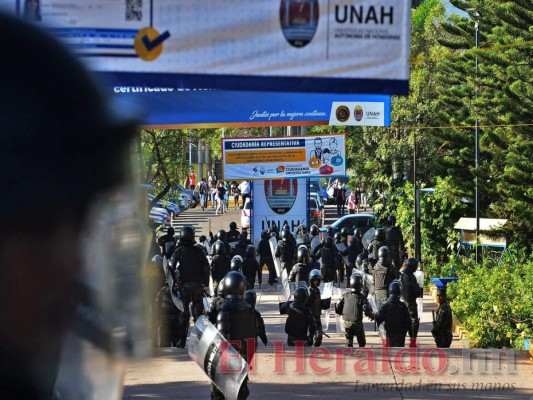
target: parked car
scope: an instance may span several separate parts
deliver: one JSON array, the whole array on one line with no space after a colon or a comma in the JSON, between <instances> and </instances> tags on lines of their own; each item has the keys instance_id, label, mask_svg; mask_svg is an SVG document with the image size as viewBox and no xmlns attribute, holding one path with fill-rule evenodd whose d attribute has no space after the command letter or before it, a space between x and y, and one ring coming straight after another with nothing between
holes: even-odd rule
<instances>
[{"instance_id":1,"label":"parked car","mask_svg":"<svg viewBox=\"0 0 533 400\"><path fill-rule=\"evenodd\" d=\"M169 213L165 208L153 207L150 211L149 215L149 219L155 222L166 225L170 225L171 222L171 218ZM159 222L162 220L164 222Z\"/></svg>"},{"instance_id":2,"label":"parked car","mask_svg":"<svg viewBox=\"0 0 533 400\"><path fill-rule=\"evenodd\" d=\"M349 214L351 215L346 215L340 218L331 225L333 228L335 233L340 232L342 228L347 228L349 235L353 235L354 228L360 228L363 235L371 228L374 227L374 216L370 214ZM327 228L320 228L320 232L327 232Z\"/></svg>"},{"instance_id":3,"label":"parked car","mask_svg":"<svg viewBox=\"0 0 533 400\"><path fill-rule=\"evenodd\" d=\"M250 220L252 205L250 198L247 198L244 205L241 210L241 229L249 229L250 227Z\"/></svg>"},{"instance_id":4,"label":"parked car","mask_svg":"<svg viewBox=\"0 0 533 400\"><path fill-rule=\"evenodd\" d=\"M191 208L195 208L199 203L200 205L200 196L198 191L195 191L188 189L185 188L179 184L178 183L177 188L181 194L187 195L191 197L193 201Z\"/></svg>"},{"instance_id":5,"label":"parked car","mask_svg":"<svg viewBox=\"0 0 533 400\"><path fill-rule=\"evenodd\" d=\"M310 188L309 186L310 192L311 193L317 193L323 200L324 203L327 198L327 192L325 188L323 186L321 182L318 178L310 178L309 182Z\"/></svg>"}]
</instances>

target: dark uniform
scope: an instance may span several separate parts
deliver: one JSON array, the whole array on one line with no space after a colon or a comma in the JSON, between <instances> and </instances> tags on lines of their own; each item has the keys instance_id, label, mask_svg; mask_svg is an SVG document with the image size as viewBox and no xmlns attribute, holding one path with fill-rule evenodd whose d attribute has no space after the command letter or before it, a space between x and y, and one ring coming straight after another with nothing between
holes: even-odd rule
<instances>
[{"instance_id":1,"label":"dark uniform","mask_svg":"<svg viewBox=\"0 0 533 400\"><path fill-rule=\"evenodd\" d=\"M344 294L340 301L335 307L335 312L343 317L346 341L346 347L353 347L353 338L355 336L360 347L365 347L366 343L366 339L362 320L364 312L369 313L369 305L365 294L361 292L362 282L362 276L350 276L350 292Z\"/></svg>"},{"instance_id":2,"label":"dark uniform","mask_svg":"<svg viewBox=\"0 0 533 400\"><path fill-rule=\"evenodd\" d=\"M159 341L159 346L164 347L179 346L179 342L183 335L179 330L183 328L180 323L180 317L182 312L174 305L168 285L164 285L160 290L157 296L156 301L158 313Z\"/></svg>"},{"instance_id":3,"label":"dark uniform","mask_svg":"<svg viewBox=\"0 0 533 400\"><path fill-rule=\"evenodd\" d=\"M249 242L246 238L246 237L247 236L242 233L238 235L238 241L236 245L235 246L235 250L233 254L231 255L238 255L242 257L244 259L246 256L246 252Z\"/></svg>"},{"instance_id":4,"label":"dark uniform","mask_svg":"<svg viewBox=\"0 0 533 400\"><path fill-rule=\"evenodd\" d=\"M289 236L290 234L289 232L284 230L282 233L282 238L279 242L275 250L275 256L280 258L281 268L286 270L289 275L294 264L295 258L296 248Z\"/></svg>"},{"instance_id":5,"label":"dark uniform","mask_svg":"<svg viewBox=\"0 0 533 400\"><path fill-rule=\"evenodd\" d=\"M321 266L320 270L322 275L322 280L327 283L328 282L332 282L336 280L336 273L339 267L339 263L338 256L339 253L333 243L333 238L328 236L324 240L323 246L319 248L317 247L316 255L316 259L321 259Z\"/></svg>"},{"instance_id":6,"label":"dark uniform","mask_svg":"<svg viewBox=\"0 0 533 400\"><path fill-rule=\"evenodd\" d=\"M262 342L266 346L268 342L264 321L260 313L256 308L256 294L254 290L247 290L244 295L244 300L251 305L254 310L256 318L257 326L257 336ZM256 350L258 343L256 340Z\"/></svg>"},{"instance_id":7,"label":"dark uniform","mask_svg":"<svg viewBox=\"0 0 533 400\"><path fill-rule=\"evenodd\" d=\"M385 302L389 295L388 290L390 284L396 277L395 272L389 261L389 253L387 247L381 247L379 253L380 255L378 261L373 270L374 284L374 293L376 304L379 310L381 304Z\"/></svg>"},{"instance_id":8,"label":"dark uniform","mask_svg":"<svg viewBox=\"0 0 533 400\"><path fill-rule=\"evenodd\" d=\"M297 253L297 263L293 267L290 274L289 279L290 282L296 282L305 281L309 286L309 274L312 269L312 265L309 261L308 255L309 251L306 246L299 246Z\"/></svg>"},{"instance_id":9,"label":"dark uniform","mask_svg":"<svg viewBox=\"0 0 533 400\"><path fill-rule=\"evenodd\" d=\"M241 233L237 229L237 225L235 222L231 222L230 225L230 229L227 233L227 238L226 236L227 241L234 241L238 238Z\"/></svg>"},{"instance_id":10,"label":"dark uniform","mask_svg":"<svg viewBox=\"0 0 533 400\"><path fill-rule=\"evenodd\" d=\"M181 229L180 241L171 259L170 266L176 269L180 279L180 290L181 298L184 307L184 311L181 315L182 319L183 333L179 345L180 347L184 347L189 326L190 316L189 305L192 305L193 320L196 322L197 318L204 313L203 306L204 288L208 288L209 284L210 269L208 259L200 248L194 245L194 227L187 225Z\"/></svg>"},{"instance_id":11,"label":"dark uniform","mask_svg":"<svg viewBox=\"0 0 533 400\"><path fill-rule=\"evenodd\" d=\"M433 328L431 332L435 340L437 347L444 348L449 348L452 342L453 337L452 330L452 311L450 306L446 299L446 294L445 289L439 289L438 294L439 306L437 310L433 324Z\"/></svg>"},{"instance_id":12,"label":"dark uniform","mask_svg":"<svg viewBox=\"0 0 533 400\"><path fill-rule=\"evenodd\" d=\"M378 325L384 322L387 341L386 345L393 347L404 347L406 334L411 328L411 319L407 305L400 300L401 294L401 284L397 279L391 283L389 290L391 293L386 302L382 304L375 318Z\"/></svg>"},{"instance_id":13,"label":"dark uniform","mask_svg":"<svg viewBox=\"0 0 533 400\"><path fill-rule=\"evenodd\" d=\"M310 310L306 305L308 298L308 293L306 288L297 288L294 294L294 301L285 303L280 307L280 312L283 314L287 314L287 318L285 326L285 331L288 335L287 342L288 346L294 346L296 341L303 341L306 346L311 346L317 330L314 319Z\"/></svg>"},{"instance_id":14,"label":"dark uniform","mask_svg":"<svg viewBox=\"0 0 533 400\"><path fill-rule=\"evenodd\" d=\"M423 290L418 284L416 278L413 274L413 270L416 270L417 260L411 258L407 260L407 264L403 271L401 279L402 287L402 297L408 307L412 323L409 333L411 340L410 347L416 347L416 340L419 328L419 323L420 319L418 313L418 307L416 301L416 299L422 296Z\"/></svg>"},{"instance_id":15,"label":"dark uniform","mask_svg":"<svg viewBox=\"0 0 533 400\"><path fill-rule=\"evenodd\" d=\"M321 310L328 310L330 306L331 298L329 298L323 301L321 298L320 290L318 286L321 280L316 281L313 279L310 285L309 290L309 297L306 305L311 311L315 324L316 328L316 332L314 336L313 346L317 347L321 345L323 337L323 332L321 320Z\"/></svg>"},{"instance_id":16,"label":"dark uniform","mask_svg":"<svg viewBox=\"0 0 533 400\"><path fill-rule=\"evenodd\" d=\"M383 229L379 228L374 231L374 237L367 247L367 252L370 264L371 264L372 268L376 263L378 259L378 252L380 248L384 246L389 246L385 239L385 233Z\"/></svg>"},{"instance_id":17,"label":"dark uniform","mask_svg":"<svg viewBox=\"0 0 533 400\"><path fill-rule=\"evenodd\" d=\"M147 290L147 295L150 302L150 307L151 311L150 315L151 333L152 342L154 347L157 347L158 339L159 335L158 332L159 318L158 305L156 301L161 288L166 285L166 278L163 266L163 256L156 255L152 259L146 274Z\"/></svg>"},{"instance_id":18,"label":"dark uniform","mask_svg":"<svg viewBox=\"0 0 533 400\"><path fill-rule=\"evenodd\" d=\"M251 339L255 340L257 336L257 324L255 310L243 298L246 285L245 277L240 273L232 270L225 278L225 299L220 308L217 318L217 328L222 335L229 341L240 341L238 351L245 360L252 360L256 347L248 348L248 341ZM246 399L249 395L249 390L247 385L248 377L246 376L242 384L237 397L239 400ZM211 398L214 400L221 400L225 398L215 385L212 384Z\"/></svg>"},{"instance_id":19,"label":"dark uniform","mask_svg":"<svg viewBox=\"0 0 533 400\"><path fill-rule=\"evenodd\" d=\"M265 230L261 234L261 239L258 244L258 248L257 248L259 256L259 262L261 270L266 263L269 273L269 277L268 282L270 286L277 282L276 279L276 272L273 259L269 241L268 234Z\"/></svg>"},{"instance_id":20,"label":"dark uniform","mask_svg":"<svg viewBox=\"0 0 533 400\"><path fill-rule=\"evenodd\" d=\"M258 281L259 287L262 282L262 275L260 266L255 257L253 246L252 245L252 250L250 253L249 246L243 261L242 271L247 280L247 289L253 289L255 284L256 276Z\"/></svg>"},{"instance_id":21,"label":"dark uniform","mask_svg":"<svg viewBox=\"0 0 533 400\"><path fill-rule=\"evenodd\" d=\"M174 235L174 228L168 228L167 233L159 238L157 242L161 249L161 255L167 257L167 259L170 259L174 251L176 243L176 238Z\"/></svg>"},{"instance_id":22,"label":"dark uniform","mask_svg":"<svg viewBox=\"0 0 533 400\"><path fill-rule=\"evenodd\" d=\"M396 218L392 215L390 215L387 220L388 227L385 230L385 239L388 244L391 254L393 264L397 270L400 270L402 263L401 255L403 255L405 250L405 246L403 237L400 227L395 226Z\"/></svg>"},{"instance_id":23,"label":"dark uniform","mask_svg":"<svg viewBox=\"0 0 533 400\"><path fill-rule=\"evenodd\" d=\"M215 295L218 295L217 291L219 283L226 275L230 271L230 267L231 261L229 257L225 255L218 255L218 254L212 257L211 264L211 274L213 281L213 286L215 290Z\"/></svg>"}]
</instances>

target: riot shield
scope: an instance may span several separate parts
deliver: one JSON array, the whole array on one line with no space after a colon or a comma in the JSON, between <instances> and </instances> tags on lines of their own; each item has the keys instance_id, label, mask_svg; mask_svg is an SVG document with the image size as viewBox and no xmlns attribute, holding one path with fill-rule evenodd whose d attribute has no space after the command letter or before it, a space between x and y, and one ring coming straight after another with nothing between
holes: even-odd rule
<instances>
[{"instance_id":1,"label":"riot shield","mask_svg":"<svg viewBox=\"0 0 533 400\"><path fill-rule=\"evenodd\" d=\"M321 314L322 330L323 332L327 332L329 327L330 317L330 309L326 309L328 310L322 310Z\"/></svg>"},{"instance_id":2,"label":"riot shield","mask_svg":"<svg viewBox=\"0 0 533 400\"><path fill-rule=\"evenodd\" d=\"M421 298L417 298L416 301L417 305L418 317L421 318L423 311L423 299Z\"/></svg>"},{"instance_id":3,"label":"riot shield","mask_svg":"<svg viewBox=\"0 0 533 400\"><path fill-rule=\"evenodd\" d=\"M175 306L182 312L184 311L184 307L180 297L179 292L175 293L173 289L174 283L173 275L172 274L170 268L166 267L165 270L167 284L169 287L172 300ZM164 262L164 267L165 267L165 263Z\"/></svg>"},{"instance_id":4,"label":"riot shield","mask_svg":"<svg viewBox=\"0 0 533 400\"><path fill-rule=\"evenodd\" d=\"M342 315L340 315L336 314L335 317L336 327L336 331L339 336L344 336L345 332L344 331L344 327Z\"/></svg>"},{"instance_id":5,"label":"riot shield","mask_svg":"<svg viewBox=\"0 0 533 400\"><path fill-rule=\"evenodd\" d=\"M275 256L275 250L277 245L277 241L275 237L271 237L269 240L270 247L275 268L276 269L277 277L281 277L281 267L279 259Z\"/></svg>"},{"instance_id":6,"label":"riot shield","mask_svg":"<svg viewBox=\"0 0 533 400\"><path fill-rule=\"evenodd\" d=\"M315 251L314 250L320 243L320 239L319 235L315 236L311 239L311 251Z\"/></svg>"},{"instance_id":7,"label":"riot shield","mask_svg":"<svg viewBox=\"0 0 533 400\"><path fill-rule=\"evenodd\" d=\"M368 246L374 237L375 228L372 227L364 234L362 238L362 242L365 250L366 248L367 250Z\"/></svg>"},{"instance_id":8,"label":"riot shield","mask_svg":"<svg viewBox=\"0 0 533 400\"><path fill-rule=\"evenodd\" d=\"M370 295L372 296L368 296L367 300L375 315L379 311L377 308L377 304L375 300L374 295Z\"/></svg>"},{"instance_id":9,"label":"riot shield","mask_svg":"<svg viewBox=\"0 0 533 400\"><path fill-rule=\"evenodd\" d=\"M188 343L188 354L204 371L210 379L224 395L227 399L236 400L241 386L248 372L248 366L246 362L235 348L229 344L226 340L205 316L200 316L191 331Z\"/></svg>"},{"instance_id":10,"label":"riot shield","mask_svg":"<svg viewBox=\"0 0 533 400\"><path fill-rule=\"evenodd\" d=\"M281 279L284 297L285 297L285 301L288 301L291 295L291 291L287 272L285 268L281 273Z\"/></svg>"},{"instance_id":11,"label":"riot shield","mask_svg":"<svg viewBox=\"0 0 533 400\"><path fill-rule=\"evenodd\" d=\"M327 283L321 282L319 286L319 289L321 293L321 298L325 299L326 298L331 298L333 294L333 282L329 282Z\"/></svg>"},{"instance_id":12,"label":"riot shield","mask_svg":"<svg viewBox=\"0 0 533 400\"><path fill-rule=\"evenodd\" d=\"M205 294L202 300L204 309L204 313L207 315L210 312L212 304L212 298L211 298L206 295Z\"/></svg>"},{"instance_id":13,"label":"riot shield","mask_svg":"<svg viewBox=\"0 0 533 400\"><path fill-rule=\"evenodd\" d=\"M335 243L338 250L341 255L344 262L346 266L349 266L350 264L347 256L342 255L342 252L346 250L346 247L344 243L343 242Z\"/></svg>"},{"instance_id":14,"label":"riot shield","mask_svg":"<svg viewBox=\"0 0 533 400\"><path fill-rule=\"evenodd\" d=\"M364 279L363 283L369 293L372 294L374 293L374 279L372 275L370 274L364 273Z\"/></svg>"}]
</instances>

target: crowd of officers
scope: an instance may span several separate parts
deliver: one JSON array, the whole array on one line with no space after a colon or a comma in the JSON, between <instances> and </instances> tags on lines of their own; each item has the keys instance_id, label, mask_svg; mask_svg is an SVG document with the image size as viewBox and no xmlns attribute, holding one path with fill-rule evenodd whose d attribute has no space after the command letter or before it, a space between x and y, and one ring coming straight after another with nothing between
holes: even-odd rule
<instances>
[{"instance_id":1,"label":"crowd of officers","mask_svg":"<svg viewBox=\"0 0 533 400\"><path fill-rule=\"evenodd\" d=\"M262 232L257 251L248 239L245 231L239 232L235 223L231 222L229 231L221 230L209 240L202 235L196 243L193 226L184 226L177 241L172 228L158 240L163 254L154 257L152 261L155 279L159 279L160 289L154 297L152 326L154 334L154 344L164 347L170 346L185 347L191 315L194 321L204 314L228 340L241 340L240 350L243 357L256 350L246 348L246 339L260 340L266 345L268 341L262 317L255 308L256 299L255 284L262 285L262 267L267 265L269 273L268 285L277 284L274 257L279 257L281 269L286 271L289 281L297 283L292 300L280 304L280 313L287 315L285 330L289 347L296 345L320 346L324 335L321 320L322 310L330 310L331 298L321 299L320 283L334 282L340 287L346 281L347 290L335 306L335 312L343 317L346 346L353 347L354 337L361 348L366 342L362 319L367 316L381 326L382 338L385 346L404 347L407 333L410 337L410 347L415 347L420 322L416 299L422 296L422 290L414 275L418 262L412 258L405 260L403 238L393 216L389 216L387 228L375 230L374 237L365 249L360 229L356 229L348 244L349 233L345 228L336 234L330 226L324 238L320 239L318 227L312 226L309 233L303 226L298 234L299 244L286 226L279 233L276 229ZM451 311L443 291L439 291L439 305L432 332L438 347L449 347L451 343ZM209 294L210 278L213 282L214 295L208 309L203 301ZM163 266L166 261L172 277L173 288L168 286ZM212 399L222 399L223 395L212 385ZM179 310L172 298L173 293L181 299L183 310ZM247 398L248 391L246 381L241 388L240 398ZM273 255L270 239L273 235L279 239ZM236 239L237 243L232 247L229 242Z\"/></svg>"}]
</instances>

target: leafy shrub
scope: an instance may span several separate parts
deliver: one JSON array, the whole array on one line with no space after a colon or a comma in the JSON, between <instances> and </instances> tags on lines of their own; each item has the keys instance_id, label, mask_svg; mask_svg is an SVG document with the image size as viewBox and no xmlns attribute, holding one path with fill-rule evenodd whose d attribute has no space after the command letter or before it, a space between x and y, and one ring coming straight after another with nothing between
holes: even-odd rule
<instances>
[{"instance_id":1,"label":"leafy shrub","mask_svg":"<svg viewBox=\"0 0 533 400\"><path fill-rule=\"evenodd\" d=\"M533 262L531 255L522 250L511 249L503 258L499 266L489 259L480 264L472 266L470 261L457 263L456 270L460 281L448 285L448 295L451 300L451 306L455 314L469 333L471 342L475 347L484 348L508 348L523 349L525 338L533 338Z\"/></svg>"}]
</instances>

